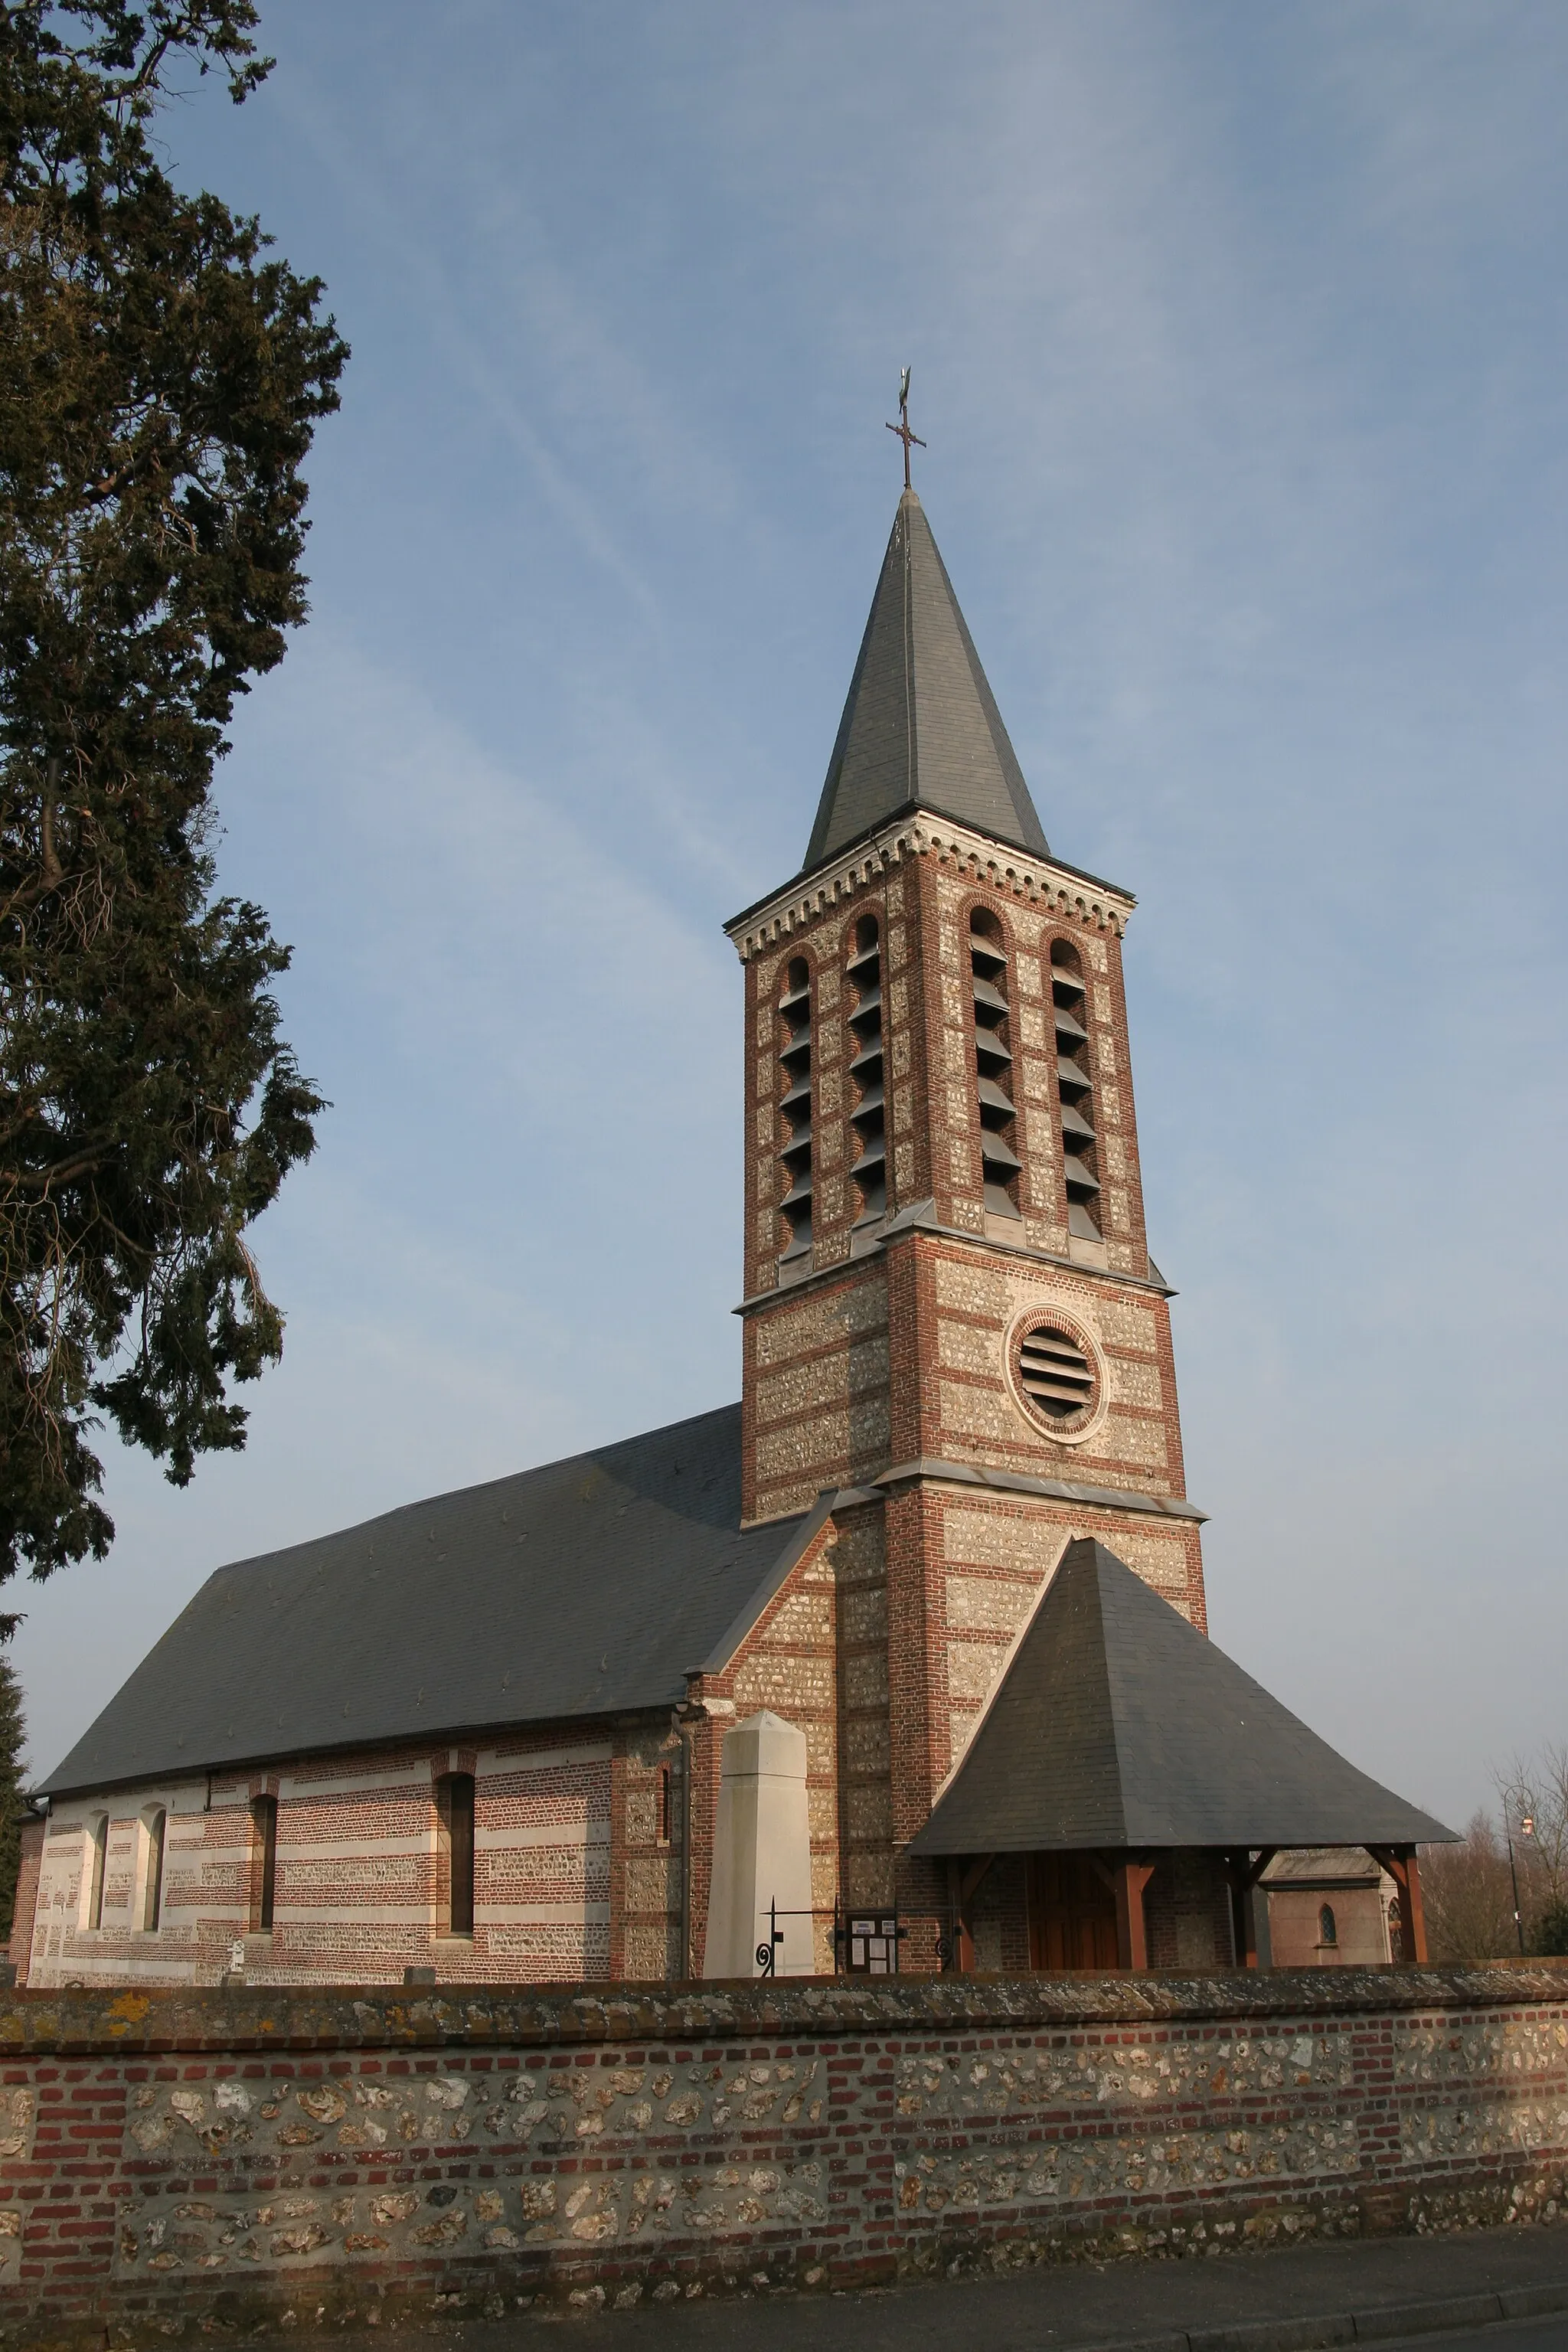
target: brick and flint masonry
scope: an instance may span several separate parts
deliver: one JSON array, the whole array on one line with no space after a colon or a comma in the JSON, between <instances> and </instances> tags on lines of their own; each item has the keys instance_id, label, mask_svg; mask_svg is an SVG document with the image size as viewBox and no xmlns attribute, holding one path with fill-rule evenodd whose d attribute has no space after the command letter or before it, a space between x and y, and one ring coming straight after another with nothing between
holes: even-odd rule
<instances>
[{"instance_id":1,"label":"brick and flint masonry","mask_svg":"<svg viewBox=\"0 0 1568 2352\"><path fill-rule=\"evenodd\" d=\"M1211 2250L1385 2231L1553 2221L1563 2213L1568 2141L1568 2000L1561 1971L1524 1965L1479 1970L1310 1970L1215 1978L795 1982L594 1997L584 1990L415 1995L237 1990L0 1995L0 2342L122 2347L253 2323L376 2322L634 2304L770 2285L817 2290L982 2264Z\"/></svg>"}]
</instances>

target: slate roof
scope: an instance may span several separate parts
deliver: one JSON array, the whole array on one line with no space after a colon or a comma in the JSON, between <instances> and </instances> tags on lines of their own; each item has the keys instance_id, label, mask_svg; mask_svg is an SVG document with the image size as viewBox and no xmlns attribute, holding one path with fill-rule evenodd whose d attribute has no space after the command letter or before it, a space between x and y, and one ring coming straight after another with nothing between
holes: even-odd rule
<instances>
[{"instance_id":1,"label":"slate roof","mask_svg":"<svg viewBox=\"0 0 1568 2352\"><path fill-rule=\"evenodd\" d=\"M1069 1545L955 1771L909 1851L925 1856L1113 1848L1313 1846L1448 1842L1455 1834L1349 1764L1097 1541L1082 1538Z\"/></svg>"},{"instance_id":2,"label":"slate roof","mask_svg":"<svg viewBox=\"0 0 1568 2352\"><path fill-rule=\"evenodd\" d=\"M905 807L914 803L1042 856L1049 855L1044 832L918 496L908 489L900 499L802 871L807 872Z\"/></svg>"},{"instance_id":3,"label":"slate roof","mask_svg":"<svg viewBox=\"0 0 1568 2352\"><path fill-rule=\"evenodd\" d=\"M40 1790L53 1796L303 1751L668 1706L684 1696L686 1671L701 1664L770 1579L804 1522L794 1518L741 1533L741 1407L736 1404L575 1457L405 1507L350 1529L217 1570Z\"/></svg>"}]
</instances>

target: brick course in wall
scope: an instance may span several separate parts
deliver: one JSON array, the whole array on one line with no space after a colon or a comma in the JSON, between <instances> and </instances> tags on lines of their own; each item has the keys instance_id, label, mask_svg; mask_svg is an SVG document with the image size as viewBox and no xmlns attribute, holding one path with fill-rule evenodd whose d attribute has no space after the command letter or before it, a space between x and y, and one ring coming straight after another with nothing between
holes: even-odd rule
<instances>
[{"instance_id":1,"label":"brick course in wall","mask_svg":"<svg viewBox=\"0 0 1568 2352\"><path fill-rule=\"evenodd\" d=\"M552 2301L589 2307L760 2283L824 2289L978 2263L1221 2249L1270 2239L1549 2218L1562 2211L1568 2148L1568 1979L1550 1969L1342 1970L1253 1976L599 1988L408 1996L361 1991L0 1995L0 2344L129 2345L249 2326L491 2315Z\"/></svg>"},{"instance_id":2,"label":"brick course in wall","mask_svg":"<svg viewBox=\"0 0 1568 2352\"><path fill-rule=\"evenodd\" d=\"M469 1747L402 1747L290 1761L273 1769L164 1781L55 1806L41 1847L35 1897L11 1945L24 1980L34 1985L217 1982L239 1949L247 1979L260 1983L399 1982L406 1967L436 1967L441 1980L554 1980L623 1973L633 1949L650 1972L681 1972L675 1929L680 1906L652 1810L661 1759L679 1770L679 1744L667 1721L640 1732L588 1725L578 1736L522 1731ZM471 1936L445 1932L446 1878L437 1782L454 1769L475 1774L475 1918ZM258 1846L251 1804L263 1794L278 1801L275 1925L266 1932L258 1925ZM145 1927L146 1820L158 1809L166 1814L162 1913L155 1930ZM110 1820L100 1926L89 1921L93 1825L106 1810Z\"/></svg>"}]
</instances>

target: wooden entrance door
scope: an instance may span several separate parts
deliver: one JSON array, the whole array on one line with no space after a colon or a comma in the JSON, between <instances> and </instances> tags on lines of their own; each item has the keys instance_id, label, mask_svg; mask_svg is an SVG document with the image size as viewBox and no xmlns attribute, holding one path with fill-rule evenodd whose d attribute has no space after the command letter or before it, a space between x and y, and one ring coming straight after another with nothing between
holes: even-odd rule
<instances>
[{"instance_id":1,"label":"wooden entrance door","mask_svg":"<svg viewBox=\"0 0 1568 2352\"><path fill-rule=\"evenodd\" d=\"M1068 1853L1029 1856L1026 1875L1031 1966L1037 1970L1114 1969L1120 1965L1115 1896L1086 1855Z\"/></svg>"}]
</instances>

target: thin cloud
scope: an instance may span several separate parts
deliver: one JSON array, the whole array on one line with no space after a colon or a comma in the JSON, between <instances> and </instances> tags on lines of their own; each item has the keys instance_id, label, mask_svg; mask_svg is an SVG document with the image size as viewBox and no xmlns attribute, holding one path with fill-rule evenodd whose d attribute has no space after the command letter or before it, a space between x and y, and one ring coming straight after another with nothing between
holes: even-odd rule
<instances>
[{"instance_id":1,"label":"thin cloud","mask_svg":"<svg viewBox=\"0 0 1568 2352\"><path fill-rule=\"evenodd\" d=\"M1527 0L1378 0L1351 12L942 5L871 0L748 14L708 1L552 18L460 0L440 15L387 0L371 53L352 15L274 0L278 75L240 114L194 104L178 126L190 170L256 205L298 266L321 268L359 357L314 473L316 623L243 714L224 788L226 865L297 942L289 1029L338 1109L263 1238L291 1318L285 1371L261 1392L254 1448L180 1498L117 1464L125 1538L111 1574L122 1654L163 1622L159 1562L234 1556L258 1536L445 1484L733 1393L741 1160L738 976L717 924L799 858L897 494L887 405L900 362L915 364L922 492L1054 845L1141 893L1128 947L1142 1143L1156 1255L1173 1276L1186 1444L1221 1640L1370 1769L1458 1818L1487 1797L1486 1756L1556 1734L1568 1606L1551 1501L1568 1376L1562 1210L1568 948L1555 880L1564 858L1568 153L1559 137L1568 20ZM36 1718L74 1737L87 1696L62 1649L23 1651ZM613 1327L628 1347L609 1392L590 1335Z\"/></svg>"}]
</instances>

